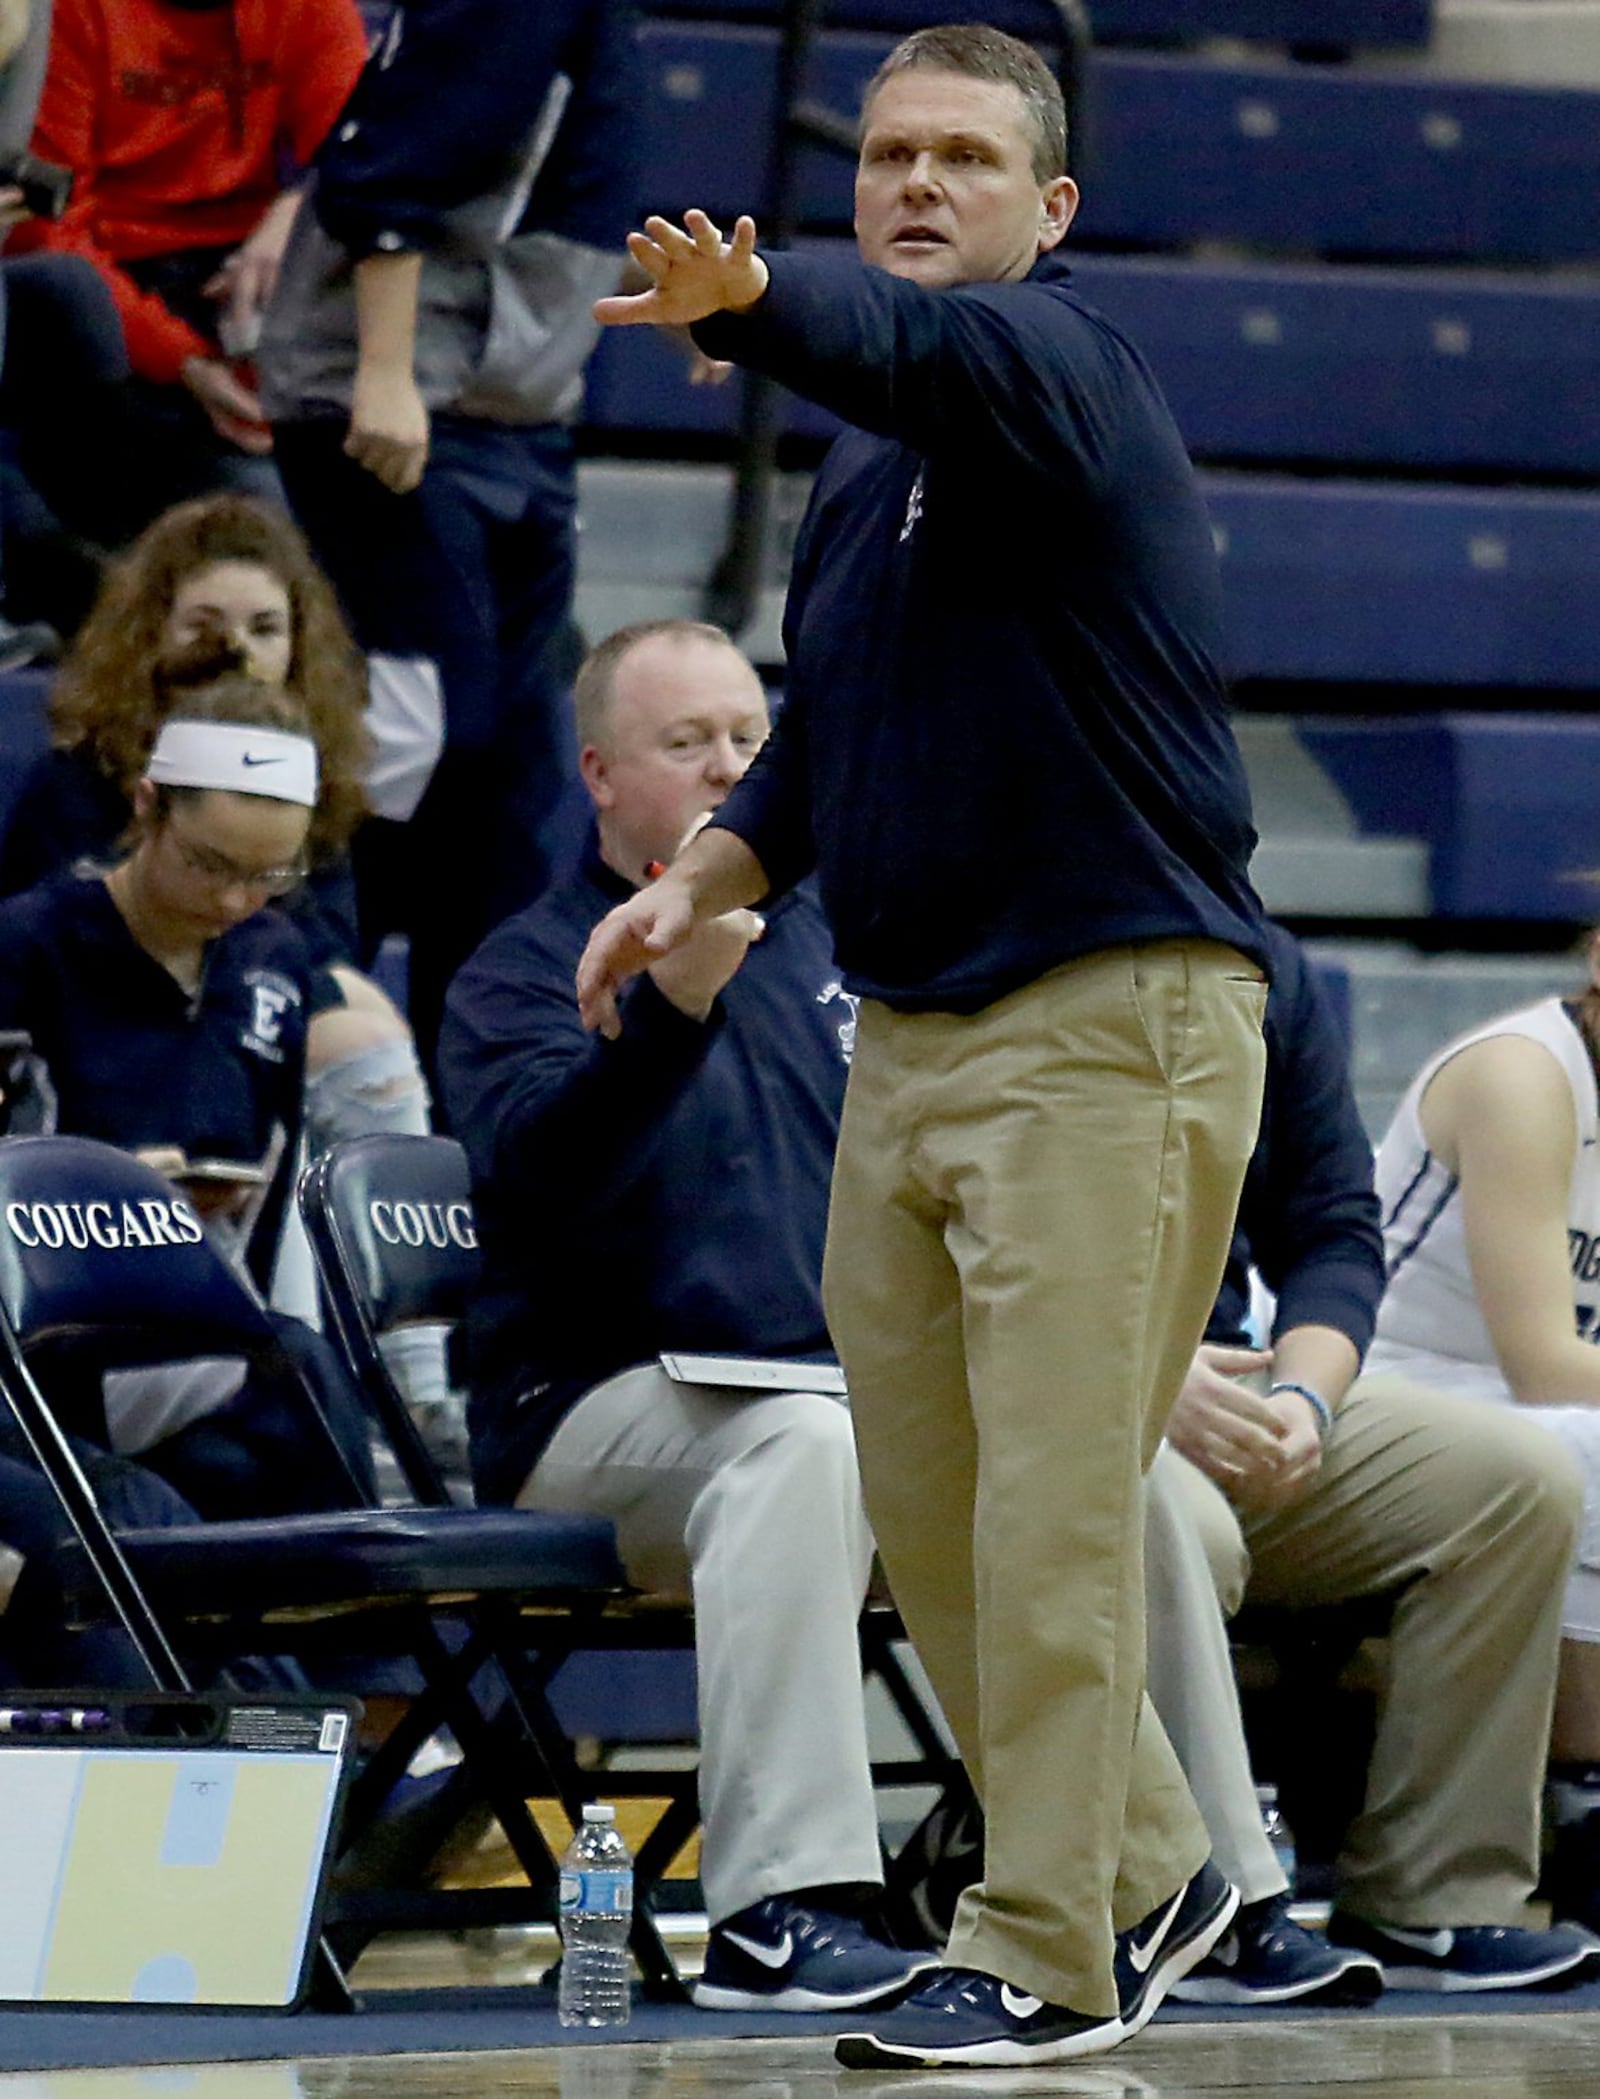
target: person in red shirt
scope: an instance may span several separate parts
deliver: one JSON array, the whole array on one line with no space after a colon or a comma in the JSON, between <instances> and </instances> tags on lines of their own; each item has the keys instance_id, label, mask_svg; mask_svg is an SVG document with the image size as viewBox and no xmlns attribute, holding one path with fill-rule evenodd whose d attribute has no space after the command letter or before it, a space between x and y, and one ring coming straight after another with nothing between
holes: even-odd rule
<instances>
[{"instance_id":1,"label":"person in red shirt","mask_svg":"<svg viewBox=\"0 0 1600 2099\"><path fill-rule=\"evenodd\" d=\"M270 432L262 416L247 355L299 201L293 182L337 117L363 66L367 43L355 0L56 0L48 71L33 138L34 153L72 169L75 184L67 210L56 222L31 222L11 236L13 250L44 248L84 255L101 271L115 299L135 377L108 482L107 541L121 542L171 502L224 484L275 494Z\"/></svg>"}]
</instances>

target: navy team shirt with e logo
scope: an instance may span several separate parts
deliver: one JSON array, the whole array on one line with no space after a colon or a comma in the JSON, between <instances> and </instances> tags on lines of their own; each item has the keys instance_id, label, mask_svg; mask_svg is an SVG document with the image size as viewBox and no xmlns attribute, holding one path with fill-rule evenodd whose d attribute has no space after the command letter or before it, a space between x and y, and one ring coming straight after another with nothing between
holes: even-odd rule
<instances>
[{"instance_id":1,"label":"navy team shirt with e logo","mask_svg":"<svg viewBox=\"0 0 1600 2099\"><path fill-rule=\"evenodd\" d=\"M307 1023L312 1013L341 1002L336 984L312 964L301 933L279 912L266 908L210 944L200 990L192 997L134 940L99 876L68 872L0 905L0 1027L27 1030L57 1094L59 1130L124 1146L179 1145L188 1155L259 1161L281 1125L289 1157L300 1126Z\"/></svg>"}]
</instances>

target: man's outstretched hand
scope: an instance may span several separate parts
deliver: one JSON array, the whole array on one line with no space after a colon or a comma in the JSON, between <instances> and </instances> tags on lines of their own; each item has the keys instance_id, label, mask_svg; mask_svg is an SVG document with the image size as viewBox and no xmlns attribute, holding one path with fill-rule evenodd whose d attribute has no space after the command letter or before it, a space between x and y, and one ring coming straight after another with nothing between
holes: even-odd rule
<instances>
[{"instance_id":1,"label":"man's outstretched hand","mask_svg":"<svg viewBox=\"0 0 1600 2099\"><path fill-rule=\"evenodd\" d=\"M755 251L757 233L753 219L741 215L728 242L705 212L691 208L680 227L657 215L646 219L644 230L628 235L629 254L652 281L648 291L604 297L593 308L596 320L608 325L685 326L720 311L740 311L754 305L765 292L769 279L766 265Z\"/></svg>"}]
</instances>

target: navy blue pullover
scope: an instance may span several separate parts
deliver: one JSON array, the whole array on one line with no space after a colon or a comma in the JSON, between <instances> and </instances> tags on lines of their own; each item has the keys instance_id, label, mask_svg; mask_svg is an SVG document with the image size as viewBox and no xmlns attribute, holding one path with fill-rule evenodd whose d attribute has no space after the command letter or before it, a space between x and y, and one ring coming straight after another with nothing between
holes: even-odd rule
<instances>
[{"instance_id":1,"label":"navy blue pullover","mask_svg":"<svg viewBox=\"0 0 1600 2099\"><path fill-rule=\"evenodd\" d=\"M1261 1128L1244 1183L1235 1237L1207 1340L1236 1346L1248 1342L1249 1270L1252 1261L1277 1297L1273 1333L1313 1323L1345 1333L1362 1357L1370 1343L1385 1279L1379 1203L1374 1191L1372 1152L1351 1090L1347 1042L1304 952L1290 934L1268 923L1270 988L1265 1017L1267 1064Z\"/></svg>"},{"instance_id":2,"label":"navy blue pullover","mask_svg":"<svg viewBox=\"0 0 1600 2099\"><path fill-rule=\"evenodd\" d=\"M785 900L703 1024L683 1015L644 977L625 994L624 1032L615 1043L583 1031L573 996L574 970L592 927L630 889L591 852L577 875L495 931L452 983L438 1052L443 1099L471 1162L485 1277L461 1337L476 1477L482 1499L513 1500L565 1412L597 1381L667 1350L806 1356L830 1352L819 1294L828 1188L855 1008L841 993L825 922L806 889Z\"/></svg>"},{"instance_id":3,"label":"navy blue pullover","mask_svg":"<svg viewBox=\"0 0 1600 2099\"><path fill-rule=\"evenodd\" d=\"M571 422L581 399L581 370L598 334L592 303L616 286L634 198L638 95L633 15L625 0L405 0L391 10L344 112L316 157L308 205L297 218L264 323L258 354L263 404L274 421L348 413L358 348L352 266L372 253L419 252L422 258L413 364L417 383L431 411L522 427Z\"/></svg>"},{"instance_id":4,"label":"navy blue pullover","mask_svg":"<svg viewBox=\"0 0 1600 2099\"><path fill-rule=\"evenodd\" d=\"M773 737L715 819L748 842L777 892L815 865L850 988L904 1009L973 1011L1075 956L1128 942L1210 937L1262 958L1261 912L1245 871L1255 835L1219 671L1220 589L1210 529L1181 440L1145 362L1116 330L1069 289L1065 264L1041 257L1025 280L931 291L844 257L769 255L770 287L753 310L696 324L703 349L764 371L853 424L824 462L797 545L786 613L787 701Z\"/></svg>"},{"instance_id":5,"label":"navy blue pullover","mask_svg":"<svg viewBox=\"0 0 1600 2099\"><path fill-rule=\"evenodd\" d=\"M176 1145L191 1156L260 1161L278 1129L285 1137L277 1177L251 1241L252 1264L267 1281L302 1121L307 1027L314 1014L342 1003L336 982L314 966L301 934L278 909L262 909L208 945L200 989L192 996L136 941L99 876L66 871L0 904L0 1027L26 1030L58 1097L58 1129L127 1148Z\"/></svg>"},{"instance_id":6,"label":"navy blue pullover","mask_svg":"<svg viewBox=\"0 0 1600 2099\"><path fill-rule=\"evenodd\" d=\"M617 171L630 170L637 113L633 11L623 0L409 0L387 11L374 54L317 158L316 213L353 260L378 250L433 249L450 242L453 212L515 177L551 82L561 79L574 101L551 110L561 126L522 210L521 221L586 244L620 249L627 209Z\"/></svg>"}]
</instances>

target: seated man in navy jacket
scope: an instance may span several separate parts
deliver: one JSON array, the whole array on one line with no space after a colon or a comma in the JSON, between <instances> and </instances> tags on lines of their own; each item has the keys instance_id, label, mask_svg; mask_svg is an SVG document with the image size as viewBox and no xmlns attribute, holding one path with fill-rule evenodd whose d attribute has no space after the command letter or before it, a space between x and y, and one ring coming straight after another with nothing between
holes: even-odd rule
<instances>
[{"instance_id":1,"label":"seated man in navy jacket","mask_svg":"<svg viewBox=\"0 0 1600 2099\"><path fill-rule=\"evenodd\" d=\"M629 1025L615 1043L585 1032L573 998L574 969L592 928L614 903L652 878L741 776L769 729L761 682L720 629L672 620L621 631L591 654L576 685L582 772L596 811L595 835L579 872L493 933L453 983L439 1050L444 1098L471 1160L486 1273L463 1335L475 1473L480 1499L611 1517L629 1577L650 1588L689 1589L695 1606L701 1725L702 1877L713 1927L697 2002L713 2008L817 2009L879 2003L933 1960L883 1945L859 1921L860 1894L882 1880L855 1630L872 1557L847 1409L816 1366L832 1364L819 1290L831 1161L854 1029L854 1003L841 992L826 924L808 892L793 893L763 922L744 910L709 923L629 991ZM784 1389L682 1380L662 1365L663 1351L781 1360Z\"/></svg>"}]
</instances>

